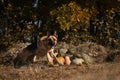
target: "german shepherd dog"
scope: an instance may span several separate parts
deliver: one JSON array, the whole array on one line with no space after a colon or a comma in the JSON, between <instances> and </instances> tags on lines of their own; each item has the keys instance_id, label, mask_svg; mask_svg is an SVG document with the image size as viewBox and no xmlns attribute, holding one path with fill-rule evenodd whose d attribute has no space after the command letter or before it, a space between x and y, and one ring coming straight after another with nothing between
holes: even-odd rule
<instances>
[{"instance_id":1,"label":"german shepherd dog","mask_svg":"<svg viewBox=\"0 0 120 80\"><path fill-rule=\"evenodd\" d=\"M34 62L34 58L37 56L42 57L46 55L47 55L48 52L51 51L51 48L52 50L57 43L57 35L56 31L52 34L48 34L45 36L44 36L37 40L37 46L36 47L32 47L36 45L34 44L32 44L28 46L24 49L23 48L22 52L20 52L14 60L13 63L14 63L14 67L17 68L21 67L22 65L26 64L27 61L30 60L33 62ZM48 59L49 61L49 57L47 57Z\"/></svg>"}]
</instances>

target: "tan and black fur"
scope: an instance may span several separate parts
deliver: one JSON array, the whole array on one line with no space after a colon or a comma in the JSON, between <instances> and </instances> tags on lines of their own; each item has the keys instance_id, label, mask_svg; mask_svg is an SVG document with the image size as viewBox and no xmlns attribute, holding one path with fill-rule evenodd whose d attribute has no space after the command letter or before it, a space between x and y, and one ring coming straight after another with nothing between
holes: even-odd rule
<instances>
[{"instance_id":1,"label":"tan and black fur","mask_svg":"<svg viewBox=\"0 0 120 80\"><path fill-rule=\"evenodd\" d=\"M22 65L23 64L25 64L28 60L32 60L30 61L34 62L34 57L38 56L41 57L42 57L48 54L46 53L51 50L57 43L57 37L56 32L52 35L47 35L40 38L37 42L37 47L36 48L32 48L32 46L35 44L32 44L28 46L24 49L22 50L24 51L20 52L14 60L14 67L18 67Z\"/></svg>"}]
</instances>

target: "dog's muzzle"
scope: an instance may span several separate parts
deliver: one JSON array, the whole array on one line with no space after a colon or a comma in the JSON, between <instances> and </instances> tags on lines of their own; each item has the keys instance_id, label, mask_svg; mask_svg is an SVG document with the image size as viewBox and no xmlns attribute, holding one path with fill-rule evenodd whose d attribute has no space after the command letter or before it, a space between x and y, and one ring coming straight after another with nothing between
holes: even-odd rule
<instances>
[{"instance_id":1,"label":"dog's muzzle","mask_svg":"<svg viewBox=\"0 0 120 80\"><path fill-rule=\"evenodd\" d=\"M50 38L48 41L48 43L50 46L54 46L56 44L54 40L53 42Z\"/></svg>"}]
</instances>

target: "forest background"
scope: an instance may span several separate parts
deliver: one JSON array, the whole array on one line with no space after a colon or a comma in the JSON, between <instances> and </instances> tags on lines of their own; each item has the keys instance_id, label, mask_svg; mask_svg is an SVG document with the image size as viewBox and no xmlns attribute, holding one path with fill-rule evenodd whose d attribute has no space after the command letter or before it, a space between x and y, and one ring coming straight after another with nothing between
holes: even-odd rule
<instances>
[{"instance_id":1,"label":"forest background","mask_svg":"<svg viewBox=\"0 0 120 80\"><path fill-rule=\"evenodd\" d=\"M81 43L86 42L88 41L97 43L110 48L113 49L120 49L120 0L28 0L0 0L0 51L4 51L6 50L15 44L21 42L32 42L32 38L37 35L42 36L42 35L46 35L46 32L50 30L56 30L58 34L58 40L60 41L64 41L68 43L73 43L71 44L77 45Z\"/></svg>"}]
</instances>

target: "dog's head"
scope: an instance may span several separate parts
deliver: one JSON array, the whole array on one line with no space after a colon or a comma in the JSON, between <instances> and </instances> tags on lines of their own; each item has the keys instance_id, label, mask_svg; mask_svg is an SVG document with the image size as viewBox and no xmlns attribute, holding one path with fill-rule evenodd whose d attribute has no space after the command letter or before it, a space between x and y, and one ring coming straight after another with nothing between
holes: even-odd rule
<instances>
[{"instance_id":1,"label":"dog's head","mask_svg":"<svg viewBox=\"0 0 120 80\"><path fill-rule=\"evenodd\" d=\"M40 42L47 48L51 48L55 46L57 43L57 33L55 31L54 34L47 34L47 35L40 38Z\"/></svg>"}]
</instances>

